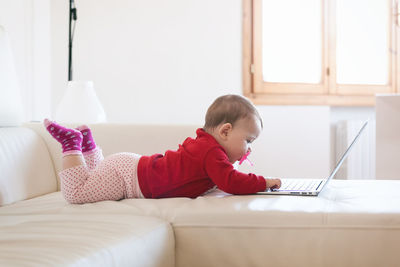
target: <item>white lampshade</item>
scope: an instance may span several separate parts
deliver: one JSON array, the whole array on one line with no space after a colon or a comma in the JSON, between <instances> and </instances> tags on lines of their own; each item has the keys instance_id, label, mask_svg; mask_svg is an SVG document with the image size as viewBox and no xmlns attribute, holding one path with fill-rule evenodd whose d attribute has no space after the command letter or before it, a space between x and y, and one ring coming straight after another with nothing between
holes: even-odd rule
<instances>
[{"instance_id":1,"label":"white lampshade","mask_svg":"<svg viewBox=\"0 0 400 267\"><path fill-rule=\"evenodd\" d=\"M85 124L106 122L106 115L104 110L99 100L96 95L93 85L93 82L89 81L69 81L66 91L56 111L55 118L57 122L68 123L72 123Z\"/></svg>"}]
</instances>

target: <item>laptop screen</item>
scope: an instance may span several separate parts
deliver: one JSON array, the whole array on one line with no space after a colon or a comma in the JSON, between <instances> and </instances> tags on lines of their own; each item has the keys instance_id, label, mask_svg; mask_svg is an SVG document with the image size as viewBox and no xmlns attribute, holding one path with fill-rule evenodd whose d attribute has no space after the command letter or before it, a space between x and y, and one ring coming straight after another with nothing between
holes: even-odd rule
<instances>
[{"instance_id":1,"label":"laptop screen","mask_svg":"<svg viewBox=\"0 0 400 267\"><path fill-rule=\"evenodd\" d=\"M340 159L337 163L336 166L328 178L328 181L332 179L334 177L348 155L350 151L353 147L356 142L359 138L362 132L363 132L367 125L369 121L368 119L367 121L365 121L363 125L360 129L358 133L354 138L353 140L344 153ZM325 186L327 183L324 184L324 185Z\"/></svg>"}]
</instances>

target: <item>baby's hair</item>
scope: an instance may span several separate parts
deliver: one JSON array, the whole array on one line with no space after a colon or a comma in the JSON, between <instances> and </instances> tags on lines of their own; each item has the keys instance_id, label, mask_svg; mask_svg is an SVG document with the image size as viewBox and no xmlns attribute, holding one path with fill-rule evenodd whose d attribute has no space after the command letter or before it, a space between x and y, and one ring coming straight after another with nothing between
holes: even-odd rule
<instances>
[{"instance_id":1,"label":"baby's hair","mask_svg":"<svg viewBox=\"0 0 400 267\"><path fill-rule=\"evenodd\" d=\"M239 95L235 95L231 94L218 97L211 105L208 109L206 114L205 121L204 129L214 129L219 125L225 123L231 123L233 127L236 122L240 119L248 117L254 115L258 118L261 124L261 128L263 128L263 123L261 117L253 104L249 100L244 97Z\"/></svg>"}]
</instances>

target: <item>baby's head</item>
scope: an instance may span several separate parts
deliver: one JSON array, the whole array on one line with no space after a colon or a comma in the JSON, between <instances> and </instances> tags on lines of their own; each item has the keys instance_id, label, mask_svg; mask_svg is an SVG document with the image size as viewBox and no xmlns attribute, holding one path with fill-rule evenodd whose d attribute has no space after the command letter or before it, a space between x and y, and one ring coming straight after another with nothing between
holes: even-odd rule
<instances>
[{"instance_id":1,"label":"baby's head","mask_svg":"<svg viewBox=\"0 0 400 267\"><path fill-rule=\"evenodd\" d=\"M231 163L233 163L241 158L246 153L251 150L249 146L259 135L263 127L262 120L256 108L249 100L242 96L238 95L224 95L216 99L207 110L204 127L203 128L206 132L212 135L225 150Z\"/></svg>"},{"instance_id":2,"label":"baby's head","mask_svg":"<svg viewBox=\"0 0 400 267\"><path fill-rule=\"evenodd\" d=\"M218 97L211 105L208 109L206 115L205 120L205 124L203 128L207 131L210 131L220 125L225 123L229 123L235 126L235 123L240 119L252 118L254 115L258 119L262 129L263 127L263 123L261 118L256 108L249 100L244 97L239 95L235 95L231 94Z\"/></svg>"}]
</instances>

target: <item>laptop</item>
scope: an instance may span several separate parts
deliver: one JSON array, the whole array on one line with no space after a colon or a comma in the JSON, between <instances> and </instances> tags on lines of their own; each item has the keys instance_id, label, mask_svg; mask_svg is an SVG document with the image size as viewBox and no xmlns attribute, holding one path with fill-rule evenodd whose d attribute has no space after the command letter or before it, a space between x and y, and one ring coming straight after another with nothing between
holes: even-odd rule
<instances>
[{"instance_id":1,"label":"laptop","mask_svg":"<svg viewBox=\"0 0 400 267\"><path fill-rule=\"evenodd\" d=\"M329 182L336 174L349 154L354 145L368 124L368 120L364 122L364 123L360 130L342 156L334 169L331 173L328 178L324 179L301 179L297 178L291 179L281 179L282 183L281 187L278 189L272 189L274 190L267 189L266 191L258 192L255 194L272 195L289 195L312 196L317 196L326 186Z\"/></svg>"}]
</instances>

